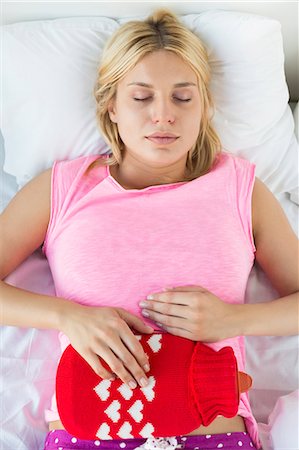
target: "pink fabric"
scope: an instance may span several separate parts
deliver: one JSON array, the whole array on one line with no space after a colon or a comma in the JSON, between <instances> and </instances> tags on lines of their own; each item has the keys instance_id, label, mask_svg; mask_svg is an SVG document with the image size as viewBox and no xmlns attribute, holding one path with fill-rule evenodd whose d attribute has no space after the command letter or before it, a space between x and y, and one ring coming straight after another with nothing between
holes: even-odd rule
<instances>
[{"instance_id":1,"label":"pink fabric","mask_svg":"<svg viewBox=\"0 0 299 450\"><path fill-rule=\"evenodd\" d=\"M252 163L226 153L221 153L212 171L192 181L152 186L142 189L124 189L110 174L109 167L97 166L87 172L88 166L100 156L95 155L55 163L52 172L52 200L51 217L43 250L48 258L58 296L87 305L122 307L144 319L137 304L149 294L160 291L166 286L201 285L225 301L232 303L243 303L248 277L254 261L255 246L253 240L251 222L251 197L254 180L255 167ZM244 370L244 339L238 337L209 345L216 350L228 345L233 347L238 362L239 370ZM257 425L250 408L247 395L242 393L239 412L246 420L247 429L257 444ZM58 419L54 396L52 410L46 411L46 421ZM69 343L67 337L60 333L62 352Z\"/></svg>"}]
</instances>

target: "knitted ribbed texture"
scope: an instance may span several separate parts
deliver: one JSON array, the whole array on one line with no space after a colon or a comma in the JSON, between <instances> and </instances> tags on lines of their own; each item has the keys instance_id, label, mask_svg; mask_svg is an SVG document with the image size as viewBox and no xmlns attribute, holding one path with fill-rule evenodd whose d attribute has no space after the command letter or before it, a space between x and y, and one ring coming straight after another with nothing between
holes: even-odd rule
<instances>
[{"instance_id":1,"label":"knitted ribbed texture","mask_svg":"<svg viewBox=\"0 0 299 450\"><path fill-rule=\"evenodd\" d=\"M217 352L199 342L195 346L190 368L189 378L191 397L201 419L202 424L207 426L219 415L229 418L233 417L237 414L239 402L238 375L237 362L233 351L231 347L225 347Z\"/></svg>"},{"instance_id":2,"label":"knitted ribbed texture","mask_svg":"<svg viewBox=\"0 0 299 450\"><path fill-rule=\"evenodd\" d=\"M67 431L82 439L120 439L158 437L188 434L202 424L207 425L219 414L229 418L237 413L239 400L237 366L233 351L229 346L217 352L202 344L166 333L155 333L151 335L137 336L150 360L149 385L145 388L131 389L118 378L114 381L104 380L97 376L85 360L70 346L64 351L58 366L56 381L56 391L58 410L63 424Z\"/></svg>"}]
</instances>

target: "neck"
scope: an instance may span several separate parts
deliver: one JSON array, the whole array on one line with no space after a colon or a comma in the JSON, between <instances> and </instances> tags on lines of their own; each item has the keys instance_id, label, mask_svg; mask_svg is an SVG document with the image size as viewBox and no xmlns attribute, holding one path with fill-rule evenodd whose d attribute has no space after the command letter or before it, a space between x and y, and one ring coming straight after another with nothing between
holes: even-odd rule
<instances>
[{"instance_id":1,"label":"neck","mask_svg":"<svg viewBox=\"0 0 299 450\"><path fill-rule=\"evenodd\" d=\"M150 186L168 184L179 182L186 181L186 173L185 166L186 162L180 162L180 164L169 165L165 167L151 167L150 165L137 162L132 163L124 159L121 164L110 167L110 173L117 182L126 189L143 189Z\"/></svg>"}]
</instances>

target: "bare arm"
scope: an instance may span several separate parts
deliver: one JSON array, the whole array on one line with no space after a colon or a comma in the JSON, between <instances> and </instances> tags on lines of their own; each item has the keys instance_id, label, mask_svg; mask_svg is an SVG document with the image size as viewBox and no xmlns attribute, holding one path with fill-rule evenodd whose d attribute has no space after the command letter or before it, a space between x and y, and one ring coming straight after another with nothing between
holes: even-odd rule
<instances>
[{"instance_id":1,"label":"bare arm","mask_svg":"<svg viewBox=\"0 0 299 450\"><path fill-rule=\"evenodd\" d=\"M104 368L99 359L98 354L106 361L112 370L126 383L132 382L136 385L134 379L143 386L142 378L146 380L146 375L148 360L141 345L130 329L132 327L144 334L153 331L139 318L120 308L89 307L78 304L65 299L38 294L14 287L0 280L0 300L1 324L22 327L50 328L63 331L69 338L73 346L84 358L97 373L104 378L110 378L113 374ZM47 230L50 214L50 189L51 171L48 170L30 182L18 193L5 210L0 217L0 276L2 280L43 243Z\"/></svg>"},{"instance_id":2,"label":"bare arm","mask_svg":"<svg viewBox=\"0 0 299 450\"><path fill-rule=\"evenodd\" d=\"M287 219L279 203L274 196L260 180L256 179L253 192L252 205L252 211L253 229L256 248L256 260L268 277L279 294L281 298L256 304L245 305L240 310L240 334L247 335L294 335L298 333L299 291L299 277L298 266L299 262L298 245L298 240Z\"/></svg>"},{"instance_id":3,"label":"bare arm","mask_svg":"<svg viewBox=\"0 0 299 450\"><path fill-rule=\"evenodd\" d=\"M0 217L0 246L1 250L0 271L1 280L5 278L11 272L43 243L45 237L50 215L50 187L51 171L48 170L26 185L12 200ZM13 287L4 282L0 281L1 324L24 327L49 328L56 329L60 328L59 318L60 318L59 310L67 301L37 294ZM57 309L52 307L56 305Z\"/></svg>"}]
</instances>

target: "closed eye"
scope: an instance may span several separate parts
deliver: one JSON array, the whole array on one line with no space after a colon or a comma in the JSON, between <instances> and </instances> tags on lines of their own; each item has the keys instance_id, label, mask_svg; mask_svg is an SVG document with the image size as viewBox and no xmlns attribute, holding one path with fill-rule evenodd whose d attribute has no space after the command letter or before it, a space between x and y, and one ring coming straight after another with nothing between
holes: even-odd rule
<instances>
[{"instance_id":1,"label":"closed eye","mask_svg":"<svg viewBox=\"0 0 299 450\"><path fill-rule=\"evenodd\" d=\"M187 99L183 99L175 97L172 98L175 100L181 102L190 102L191 100L191 98ZM147 97L145 98L133 98L133 100L138 101L146 101L151 99L153 97Z\"/></svg>"},{"instance_id":2,"label":"closed eye","mask_svg":"<svg viewBox=\"0 0 299 450\"><path fill-rule=\"evenodd\" d=\"M176 98L174 99L182 102L187 102L191 101L191 98L187 99L184 99Z\"/></svg>"},{"instance_id":3,"label":"closed eye","mask_svg":"<svg viewBox=\"0 0 299 450\"><path fill-rule=\"evenodd\" d=\"M148 98L133 98L133 100L138 101L145 101L150 99L150 97L146 97Z\"/></svg>"}]
</instances>

